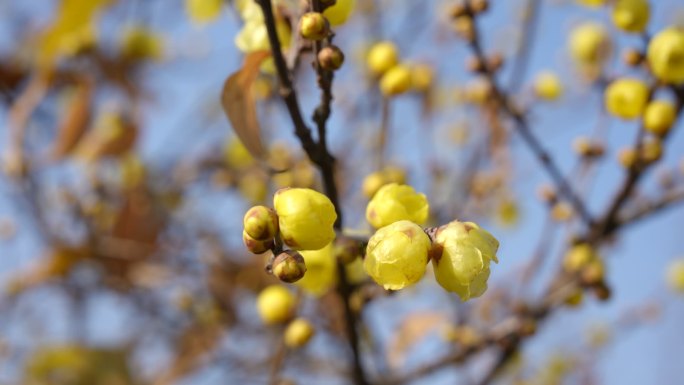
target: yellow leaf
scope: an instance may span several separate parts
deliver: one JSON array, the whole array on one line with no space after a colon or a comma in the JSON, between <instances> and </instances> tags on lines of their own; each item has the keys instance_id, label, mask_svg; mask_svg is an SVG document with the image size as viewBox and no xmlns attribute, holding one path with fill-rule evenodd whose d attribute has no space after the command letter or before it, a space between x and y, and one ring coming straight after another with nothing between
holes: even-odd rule
<instances>
[{"instance_id":1,"label":"yellow leaf","mask_svg":"<svg viewBox=\"0 0 684 385\"><path fill-rule=\"evenodd\" d=\"M264 151L260 136L260 127L256 112L256 103L252 85L253 85L259 73L259 67L263 60L270 56L269 51L257 51L246 56L242 69L236 72L229 77L224 84L221 97L221 104L236 134L253 157L262 158Z\"/></svg>"}]
</instances>

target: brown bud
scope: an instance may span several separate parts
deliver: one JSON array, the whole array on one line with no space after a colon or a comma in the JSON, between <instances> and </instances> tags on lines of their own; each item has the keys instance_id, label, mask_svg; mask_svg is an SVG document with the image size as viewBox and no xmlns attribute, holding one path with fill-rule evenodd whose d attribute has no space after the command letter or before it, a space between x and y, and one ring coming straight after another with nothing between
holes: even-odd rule
<instances>
[{"instance_id":1,"label":"brown bud","mask_svg":"<svg viewBox=\"0 0 684 385\"><path fill-rule=\"evenodd\" d=\"M451 8L450 12L450 16L455 19L460 17L467 16L468 14L468 10L465 6L464 4L456 4Z\"/></svg>"},{"instance_id":2,"label":"brown bud","mask_svg":"<svg viewBox=\"0 0 684 385\"><path fill-rule=\"evenodd\" d=\"M358 241L344 236L340 236L336 238L334 245L334 253L337 259L341 261L344 264L348 264L354 262L356 258L360 256L362 251L361 243Z\"/></svg>"},{"instance_id":3,"label":"brown bud","mask_svg":"<svg viewBox=\"0 0 684 385\"><path fill-rule=\"evenodd\" d=\"M598 299L602 301L606 301L610 299L611 295L611 289L604 283L600 283L602 284L593 287L594 294L595 294Z\"/></svg>"},{"instance_id":4,"label":"brown bud","mask_svg":"<svg viewBox=\"0 0 684 385\"><path fill-rule=\"evenodd\" d=\"M292 250L285 250L276 257L273 263L272 270L274 275L283 282L290 283L296 282L303 277L307 270L305 262L302 256L299 252Z\"/></svg>"},{"instance_id":5,"label":"brown bud","mask_svg":"<svg viewBox=\"0 0 684 385\"><path fill-rule=\"evenodd\" d=\"M475 31L473 22L472 18L468 15L457 17L454 21L453 26L456 33L464 39L468 41L472 41L474 39L474 35Z\"/></svg>"},{"instance_id":6,"label":"brown bud","mask_svg":"<svg viewBox=\"0 0 684 385\"><path fill-rule=\"evenodd\" d=\"M243 220L244 232L253 239L258 240L266 240L273 239L277 233L279 228L278 216L274 210L264 206L258 205L250 208L245 214Z\"/></svg>"},{"instance_id":7,"label":"brown bud","mask_svg":"<svg viewBox=\"0 0 684 385\"><path fill-rule=\"evenodd\" d=\"M274 240L272 239L262 240L258 240L253 238L243 230L243 242L246 248L251 252L255 254L261 254L267 251L272 249L274 246Z\"/></svg>"},{"instance_id":8,"label":"brown bud","mask_svg":"<svg viewBox=\"0 0 684 385\"><path fill-rule=\"evenodd\" d=\"M635 49L628 49L624 52L623 57L623 61L629 66L635 67L639 65L643 62L644 56L642 53Z\"/></svg>"},{"instance_id":9,"label":"brown bud","mask_svg":"<svg viewBox=\"0 0 684 385\"><path fill-rule=\"evenodd\" d=\"M554 187L548 184L544 184L539 186L537 190L537 194L540 200L547 203L554 203L557 199L557 193Z\"/></svg>"},{"instance_id":10,"label":"brown bud","mask_svg":"<svg viewBox=\"0 0 684 385\"><path fill-rule=\"evenodd\" d=\"M597 285L603 282L604 276L605 276L604 265L602 261L598 259L594 259L596 260L591 261L587 266L583 268L581 272L581 276L582 282L586 285L590 286Z\"/></svg>"},{"instance_id":11,"label":"brown bud","mask_svg":"<svg viewBox=\"0 0 684 385\"><path fill-rule=\"evenodd\" d=\"M330 45L321 49L318 54L317 58L320 66L324 69L330 71L334 71L340 68L344 61L345 57L342 51L338 47L334 45Z\"/></svg>"},{"instance_id":12,"label":"brown bud","mask_svg":"<svg viewBox=\"0 0 684 385\"><path fill-rule=\"evenodd\" d=\"M466 65L468 70L475 73L479 73L484 72L485 68L485 64L479 57L473 56L469 58L468 57Z\"/></svg>"}]
</instances>

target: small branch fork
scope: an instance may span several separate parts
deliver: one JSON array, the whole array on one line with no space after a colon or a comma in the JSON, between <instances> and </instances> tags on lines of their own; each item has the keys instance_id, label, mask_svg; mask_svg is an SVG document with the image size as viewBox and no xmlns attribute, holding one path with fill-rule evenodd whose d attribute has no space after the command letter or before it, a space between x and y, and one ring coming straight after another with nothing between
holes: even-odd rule
<instances>
[{"instance_id":1,"label":"small branch fork","mask_svg":"<svg viewBox=\"0 0 684 385\"><path fill-rule=\"evenodd\" d=\"M314 140L310 129L305 122L300 108L296 92L293 85L292 75L287 66L277 34L276 25L271 0L256 0L263 13L271 50L280 84L280 94L285 103L295 129L295 133L308 157L320 170L322 177L325 193L334 205L337 215L337 219L334 226L337 231L342 229L343 218L335 176L335 161L327 146L327 135L326 125L331 112L333 71L324 70L318 62L318 53L323 48L323 42L317 42L313 43L314 53L314 65L317 75L317 80L321 93L320 103L314 111L312 118L316 125L318 140ZM337 291L343 301L345 322L353 358L353 379L355 384L364 385L368 383L363 368L358 344L359 338L357 327L357 320L350 306L350 297L354 288L348 281L343 266L338 266L338 284ZM311 9L318 12L322 12L324 8L319 0L311 0ZM324 43L329 45L332 37L327 37Z\"/></svg>"}]
</instances>

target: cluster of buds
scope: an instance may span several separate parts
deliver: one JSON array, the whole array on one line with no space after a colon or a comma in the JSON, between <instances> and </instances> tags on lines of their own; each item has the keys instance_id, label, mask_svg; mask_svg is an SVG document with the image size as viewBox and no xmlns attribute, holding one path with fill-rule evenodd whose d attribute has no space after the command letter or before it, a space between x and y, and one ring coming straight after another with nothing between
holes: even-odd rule
<instances>
[{"instance_id":1,"label":"cluster of buds","mask_svg":"<svg viewBox=\"0 0 684 385\"><path fill-rule=\"evenodd\" d=\"M454 22L454 28L459 35L467 41L471 41L474 37L474 30L473 17L481 14L487 11L489 7L489 3L488 0L467 0L452 7L450 15Z\"/></svg>"},{"instance_id":2,"label":"cluster of buds","mask_svg":"<svg viewBox=\"0 0 684 385\"><path fill-rule=\"evenodd\" d=\"M581 157L587 159L599 158L605 154L605 148L603 144L586 137L578 137L573 143L573 150Z\"/></svg>"},{"instance_id":3,"label":"cluster of buds","mask_svg":"<svg viewBox=\"0 0 684 385\"><path fill-rule=\"evenodd\" d=\"M333 205L326 196L313 190L304 188L286 188L276 192L274 196L274 209L263 206L255 206L249 209L243 219L243 242L249 251L256 254L261 254L271 250L275 256L268 269L281 280L288 283L296 282L304 276L307 270L305 260L299 251L312 251L322 249L331 243L335 237L333 226L337 216ZM289 249L283 250L282 244L286 245Z\"/></svg>"},{"instance_id":4,"label":"cluster of buds","mask_svg":"<svg viewBox=\"0 0 684 385\"><path fill-rule=\"evenodd\" d=\"M326 40L331 34L330 23L324 14L319 12L308 12L301 16L299 27L299 32L302 37L308 40L318 42ZM325 42L326 45L319 50L316 59L318 65L325 70L330 71L338 70L343 64L345 57L343 53L339 47L328 42Z\"/></svg>"},{"instance_id":5,"label":"cluster of buds","mask_svg":"<svg viewBox=\"0 0 684 385\"><path fill-rule=\"evenodd\" d=\"M369 240L364 261L364 268L371 278L388 290L398 290L417 283L426 273L428 261L432 261L436 280L445 290L456 293L464 301L481 295L485 292L490 272L490 261L498 262L496 255L499 243L492 235L472 222L453 221L438 228L424 229L419 225L426 221L429 213L429 205L425 196L414 191L412 187L406 185L388 184L379 190L367 206L367 220L378 229Z\"/></svg>"},{"instance_id":6,"label":"cluster of buds","mask_svg":"<svg viewBox=\"0 0 684 385\"><path fill-rule=\"evenodd\" d=\"M601 257L591 245L585 243L581 243L572 246L565 255L563 261L563 268L569 274L576 275L583 287L592 289L595 295L602 300L607 300L610 296L610 290L605 282L605 265ZM582 296L581 292L573 292L565 302L574 305L581 303Z\"/></svg>"},{"instance_id":7,"label":"cluster of buds","mask_svg":"<svg viewBox=\"0 0 684 385\"><path fill-rule=\"evenodd\" d=\"M409 64L400 62L400 57L398 48L392 41L381 41L374 44L369 50L366 59L367 66L371 75L379 81L379 88L384 97L392 97L412 91L425 93L431 89L434 78L434 73L433 68L425 64Z\"/></svg>"}]
</instances>

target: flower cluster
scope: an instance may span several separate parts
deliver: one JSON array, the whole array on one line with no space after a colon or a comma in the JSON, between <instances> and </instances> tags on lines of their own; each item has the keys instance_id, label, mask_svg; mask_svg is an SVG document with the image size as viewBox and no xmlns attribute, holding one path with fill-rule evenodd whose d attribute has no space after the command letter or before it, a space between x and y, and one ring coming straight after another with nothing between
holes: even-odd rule
<instances>
[{"instance_id":1,"label":"flower cluster","mask_svg":"<svg viewBox=\"0 0 684 385\"><path fill-rule=\"evenodd\" d=\"M366 60L367 67L372 76L376 77L379 81L379 88L382 94L386 97L391 97L406 93L410 91L425 92L429 91L432 86L434 75L433 68L425 64L409 64L400 62L399 51L395 44L390 41L381 41L374 44L368 52Z\"/></svg>"},{"instance_id":2,"label":"flower cluster","mask_svg":"<svg viewBox=\"0 0 684 385\"><path fill-rule=\"evenodd\" d=\"M386 289L391 290L398 290L417 283L425 274L428 262L432 260L436 280L445 290L456 293L464 301L481 295L485 292L490 271L490 261L498 262L496 255L499 243L492 235L474 223L454 221L438 228L426 231L419 225L427 221L429 205L425 196L414 191L412 187L393 183L384 186L377 192L367 206L367 220L378 229L368 242L364 263L364 267L369 276Z\"/></svg>"}]
</instances>

